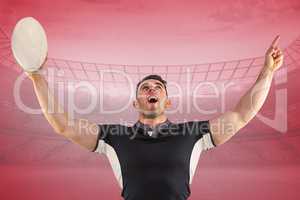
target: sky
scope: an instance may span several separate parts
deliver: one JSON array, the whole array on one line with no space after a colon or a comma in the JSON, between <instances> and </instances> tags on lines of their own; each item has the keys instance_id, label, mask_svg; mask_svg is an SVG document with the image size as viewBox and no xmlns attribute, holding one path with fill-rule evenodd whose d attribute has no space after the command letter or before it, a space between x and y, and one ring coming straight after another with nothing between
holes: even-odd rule
<instances>
[{"instance_id":1,"label":"sky","mask_svg":"<svg viewBox=\"0 0 300 200\"><path fill-rule=\"evenodd\" d=\"M0 7L0 20L1 26L9 35L15 23L21 18L27 16L32 16L38 19L46 30L49 44L49 57L100 63L133 64L186 64L203 63L246 58L256 56L262 56L274 37L279 34L282 38L280 44L283 48L297 38L300 33L298 26L300 6L299 1L294 0L288 1L268 0L260 1L256 0L238 1L229 0L225 3L219 0L205 1L190 0L186 1L155 0L151 1L139 0L77 0L73 1L69 0L38 1L30 0L1 0Z\"/></svg>"}]
</instances>

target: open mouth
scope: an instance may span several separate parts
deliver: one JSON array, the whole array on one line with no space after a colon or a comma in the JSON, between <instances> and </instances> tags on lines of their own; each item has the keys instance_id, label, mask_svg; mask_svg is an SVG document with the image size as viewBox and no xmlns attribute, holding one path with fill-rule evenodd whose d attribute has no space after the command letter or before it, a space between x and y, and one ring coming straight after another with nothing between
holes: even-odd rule
<instances>
[{"instance_id":1,"label":"open mouth","mask_svg":"<svg viewBox=\"0 0 300 200\"><path fill-rule=\"evenodd\" d=\"M158 102L158 97L154 96L149 96L147 100L148 100L149 103L154 103Z\"/></svg>"}]
</instances>

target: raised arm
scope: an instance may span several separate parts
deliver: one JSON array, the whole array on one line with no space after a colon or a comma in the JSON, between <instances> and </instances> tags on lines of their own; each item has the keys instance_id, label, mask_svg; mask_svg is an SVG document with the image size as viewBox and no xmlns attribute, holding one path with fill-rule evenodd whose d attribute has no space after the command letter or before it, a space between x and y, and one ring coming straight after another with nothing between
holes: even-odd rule
<instances>
[{"instance_id":1,"label":"raised arm","mask_svg":"<svg viewBox=\"0 0 300 200\"><path fill-rule=\"evenodd\" d=\"M82 147L88 150L92 151L96 145L97 140L98 126L95 124L83 119L76 120L76 119L72 120L68 118L68 113L64 111L64 109L59 103L56 97L51 93L49 89L48 84L43 74L39 73L28 73L28 76L32 81L34 88L35 93L44 115L57 134L61 135L65 137L73 142L78 144ZM50 108L51 105L54 108Z\"/></svg>"},{"instance_id":2,"label":"raised arm","mask_svg":"<svg viewBox=\"0 0 300 200\"><path fill-rule=\"evenodd\" d=\"M210 127L212 134L213 139L215 144L218 145L225 143L228 140L234 135L250 121L258 112L264 103L269 92L272 81L273 76L275 71L282 65L283 61L283 55L281 51L278 47L279 36L277 36L272 43L270 47L267 51L265 57L265 62L263 67L256 81L252 87L245 93L238 103L235 108L231 111L226 112L217 118L210 120Z\"/></svg>"}]
</instances>

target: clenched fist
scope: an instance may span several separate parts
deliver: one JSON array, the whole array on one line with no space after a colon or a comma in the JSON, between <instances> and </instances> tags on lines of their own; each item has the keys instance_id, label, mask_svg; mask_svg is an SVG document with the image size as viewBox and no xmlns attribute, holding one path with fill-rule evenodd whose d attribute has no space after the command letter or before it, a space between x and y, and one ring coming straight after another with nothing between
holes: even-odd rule
<instances>
[{"instance_id":1,"label":"clenched fist","mask_svg":"<svg viewBox=\"0 0 300 200\"><path fill-rule=\"evenodd\" d=\"M283 63L283 54L281 50L279 49L278 44L280 38L279 34L273 41L270 47L267 51L265 57L265 67L266 67L272 71L274 72L275 71L280 68Z\"/></svg>"}]
</instances>

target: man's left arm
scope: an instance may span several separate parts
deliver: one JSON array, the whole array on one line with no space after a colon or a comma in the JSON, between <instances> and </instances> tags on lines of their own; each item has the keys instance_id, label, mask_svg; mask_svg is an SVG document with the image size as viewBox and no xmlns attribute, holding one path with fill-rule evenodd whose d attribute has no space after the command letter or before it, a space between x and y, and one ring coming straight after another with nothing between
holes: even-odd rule
<instances>
[{"instance_id":1,"label":"man's left arm","mask_svg":"<svg viewBox=\"0 0 300 200\"><path fill-rule=\"evenodd\" d=\"M226 112L217 118L210 120L210 128L215 145L219 145L224 143L228 140L234 135L242 128L249 123L249 122L258 112L262 106L265 101L270 89L274 72L282 65L283 61L283 53L278 47L279 36L277 36L272 43L270 47L267 51L265 57L265 61L264 66L259 75L255 83L244 95L233 110Z\"/></svg>"}]
</instances>

